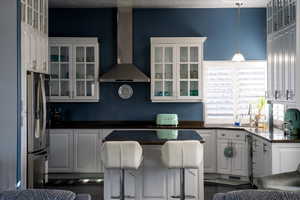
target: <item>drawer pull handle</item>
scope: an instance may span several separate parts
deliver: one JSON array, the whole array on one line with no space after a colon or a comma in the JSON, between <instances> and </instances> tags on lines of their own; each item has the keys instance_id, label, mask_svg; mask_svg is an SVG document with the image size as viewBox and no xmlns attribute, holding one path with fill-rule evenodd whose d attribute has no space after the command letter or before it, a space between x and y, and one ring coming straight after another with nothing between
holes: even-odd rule
<instances>
[{"instance_id":1,"label":"drawer pull handle","mask_svg":"<svg viewBox=\"0 0 300 200\"><path fill-rule=\"evenodd\" d=\"M236 137L240 137L240 135L236 135Z\"/></svg>"},{"instance_id":2,"label":"drawer pull handle","mask_svg":"<svg viewBox=\"0 0 300 200\"><path fill-rule=\"evenodd\" d=\"M223 138L225 135L226 134L222 134Z\"/></svg>"}]
</instances>

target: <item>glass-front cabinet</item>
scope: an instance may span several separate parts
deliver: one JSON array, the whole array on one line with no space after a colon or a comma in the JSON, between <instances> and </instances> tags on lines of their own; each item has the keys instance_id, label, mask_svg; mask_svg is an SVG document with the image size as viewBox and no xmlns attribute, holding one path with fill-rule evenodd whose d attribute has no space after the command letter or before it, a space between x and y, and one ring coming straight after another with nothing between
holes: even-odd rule
<instances>
[{"instance_id":1,"label":"glass-front cabinet","mask_svg":"<svg viewBox=\"0 0 300 200\"><path fill-rule=\"evenodd\" d=\"M162 45L158 45L154 47L154 64L153 62L154 68L153 73L154 89L154 96L159 98L162 99L166 99L175 98L175 87L176 87L174 79L175 54L175 46L173 45L168 45L164 46Z\"/></svg>"},{"instance_id":2,"label":"glass-front cabinet","mask_svg":"<svg viewBox=\"0 0 300 200\"><path fill-rule=\"evenodd\" d=\"M296 16L297 4L297 0L269 0L267 4L267 24L268 34L270 34L275 33L295 24L297 15Z\"/></svg>"},{"instance_id":3,"label":"glass-front cabinet","mask_svg":"<svg viewBox=\"0 0 300 200\"><path fill-rule=\"evenodd\" d=\"M71 81L70 72L71 62L70 57L71 59L71 54L72 46L68 45L60 44L62 45L55 44L57 45L50 45L50 56L49 60L50 70L50 84L49 93L51 97L58 99L66 99L71 98L70 92L71 90Z\"/></svg>"},{"instance_id":4,"label":"glass-front cabinet","mask_svg":"<svg viewBox=\"0 0 300 200\"><path fill-rule=\"evenodd\" d=\"M269 0L267 3L267 27L268 31L267 40L267 49L268 77L267 75L268 83L268 89L266 92L266 98L274 103L281 103L292 104L297 103L299 94L297 86L299 82L297 79L299 72L297 65L297 63L299 52L296 44L299 36L298 29L299 23L297 20L298 11L300 6L298 1L294 0Z\"/></svg>"},{"instance_id":5,"label":"glass-front cabinet","mask_svg":"<svg viewBox=\"0 0 300 200\"><path fill-rule=\"evenodd\" d=\"M203 44L206 39L205 37L189 38L184 37L176 38L171 38L151 38L151 100L154 102L194 102L203 100L203 58Z\"/></svg>"},{"instance_id":6,"label":"glass-front cabinet","mask_svg":"<svg viewBox=\"0 0 300 200\"><path fill-rule=\"evenodd\" d=\"M53 102L97 102L99 99L99 84L98 80L99 68L99 63L98 54L99 50L97 38L50 38L49 43L49 61L51 77L50 78L49 99Z\"/></svg>"},{"instance_id":7,"label":"glass-front cabinet","mask_svg":"<svg viewBox=\"0 0 300 200\"><path fill-rule=\"evenodd\" d=\"M48 68L48 0L21 0L21 41L22 49L21 47L22 67L26 67L26 70L42 73L49 73Z\"/></svg>"},{"instance_id":8,"label":"glass-front cabinet","mask_svg":"<svg viewBox=\"0 0 300 200\"><path fill-rule=\"evenodd\" d=\"M199 46L196 46L190 45L188 46L179 46L179 97L184 99L188 97L191 99L199 99L199 97L202 97L202 87L201 89L199 88L203 85L201 84L202 78L202 72L201 74L202 68L202 55L202 51Z\"/></svg>"}]
</instances>

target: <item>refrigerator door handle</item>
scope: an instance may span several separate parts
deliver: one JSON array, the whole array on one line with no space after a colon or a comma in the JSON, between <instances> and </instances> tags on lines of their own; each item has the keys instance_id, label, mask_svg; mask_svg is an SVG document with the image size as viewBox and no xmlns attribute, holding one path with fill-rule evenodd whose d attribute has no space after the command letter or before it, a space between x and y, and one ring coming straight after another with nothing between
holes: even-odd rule
<instances>
[{"instance_id":1,"label":"refrigerator door handle","mask_svg":"<svg viewBox=\"0 0 300 200\"><path fill-rule=\"evenodd\" d=\"M40 80L37 84L37 89L35 99L36 97L36 104L35 108L36 108L34 115L34 132L35 138L39 139L41 135L40 130L41 132L40 122L41 118L40 113L39 106L41 102L40 101L40 95L41 95L40 93L42 92L41 89L42 86Z\"/></svg>"},{"instance_id":2,"label":"refrigerator door handle","mask_svg":"<svg viewBox=\"0 0 300 200\"><path fill-rule=\"evenodd\" d=\"M46 125L47 121L46 123L47 114L46 111L47 113L46 108L47 110L46 105L47 107L46 102L46 98L45 85L43 75L40 75L41 81L41 87L43 108L43 122L42 133L45 134L46 130Z\"/></svg>"}]
</instances>

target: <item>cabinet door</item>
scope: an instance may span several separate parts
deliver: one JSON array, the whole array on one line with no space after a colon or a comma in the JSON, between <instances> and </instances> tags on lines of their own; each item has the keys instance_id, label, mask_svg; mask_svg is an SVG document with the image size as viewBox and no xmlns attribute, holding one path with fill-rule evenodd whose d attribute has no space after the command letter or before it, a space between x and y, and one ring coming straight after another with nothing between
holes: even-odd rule
<instances>
[{"instance_id":1,"label":"cabinet door","mask_svg":"<svg viewBox=\"0 0 300 200\"><path fill-rule=\"evenodd\" d=\"M43 60L44 52L44 45L43 38L40 33L35 32L37 33L36 34L37 38L36 37L37 45L37 66L36 71L42 73L44 72Z\"/></svg>"},{"instance_id":2,"label":"cabinet door","mask_svg":"<svg viewBox=\"0 0 300 200\"><path fill-rule=\"evenodd\" d=\"M279 56L280 58L280 37L275 37L277 38L274 38L272 46L273 52L273 66L274 72L273 70L274 76L274 95L273 93L275 101L279 100L280 96L280 73L279 68L280 70L280 61Z\"/></svg>"},{"instance_id":3,"label":"cabinet door","mask_svg":"<svg viewBox=\"0 0 300 200\"><path fill-rule=\"evenodd\" d=\"M27 10L26 8L27 12L26 21L28 25L33 26L33 0L27 0Z\"/></svg>"},{"instance_id":4,"label":"cabinet door","mask_svg":"<svg viewBox=\"0 0 300 200\"><path fill-rule=\"evenodd\" d=\"M82 45L80 46L74 46L74 55L75 59L74 64L75 62L74 69L74 99L98 99L98 60L97 62L98 48L94 45Z\"/></svg>"},{"instance_id":5,"label":"cabinet door","mask_svg":"<svg viewBox=\"0 0 300 200\"><path fill-rule=\"evenodd\" d=\"M38 37L36 32L30 27L29 26L30 40L30 63L29 70L33 71L37 71L38 65Z\"/></svg>"},{"instance_id":6,"label":"cabinet door","mask_svg":"<svg viewBox=\"0 0 300 200\"><path fill-rule=\"evenodd\" d=\"M27 0L21 0L21 21L22 23L26 23L27 9Z\"/></svg>"},{"instance_id":7,"label":"cabinet door","mask_svg":"<svg viewBox=\"0 0 300 200\"><path fill-rule=\"evenodd\" d=\"M286 100L285 95L285 84L284 86L285 80L284 82L285 74L284 76L285 68L284 58L285 48L284 50L285 44L285 35L283 34L281 34L278 39L278 64L277 69L278 84L277 82L278 98L276 98L280 101L284 101Z\"/></svg>"},{"instance_id":8,"label":"cabinet door","mask_svg":"<svg viewBox=\"0 0 300 200\"><path fill-rule=\"evenodd\" d=\"M253 137L252 147L253 153L252 168L253 166L253 175L255 178L258 177L262 177L264 174L264 159L263 144L260 140L255 137Z\"/></svg>"},{"instance_id":9,"label":"cabinet door","mask_svg":"<svg viewBox=\"0 0 300 200\"><path fill-rule=\"evenodd\" d=\"M296 101L295 96L296 98L296 28L294 28L289 32L288 37L288 42L287 40L288 47L288 51L287 60L289 67L288 71L288 75L287 79L288 81L287 94L287 98L289 102L294 102Z\"/></svg>"},{"instance_id":10,"label":"cabinet door","mask_svg":"<svg viewBox=\"0 0 300 200\"><path fill-rule=\"evenodd\" d=\"M42 71L47 74L49 73L48 60L48 36L46 35L44 36L43 37L43 56L42 56L43 58L42 63L43 69Z\"/></svg>"},{"instance_id":11,"label":"cabinet door","mask_svg":"<svg viewBox=\"0 0 300 200\"><path fill-rule=\"evenodd\" d=\"M242 141L234 141L233 139L232 143L233 149L234 149L232 161L232 170L231 174L233 175L244 176L248 176L248 145L246 142Z\"/></svg>"},{"instance_id":12,"label":"cabinet door","mask_svg":"<svg viewBox=\"0 0 300 200\"><path fill-rule=\"evenodd\" d=\"M31 62L30 64L31 56L31 41L31 33L29 31L28 25L24 23L21 24L22 29L21 27L22 34L21 37L22 45L21 51L22 51L21 57L22 55L22 67L25 67L26 70L30 70Z\"/></svg>"},{"instance_id":13,"label":"cabinet door","mask_svg":"<svg viewBox=\"0 0 300 200\"><path fill-rule=\"evenodd\" d=\"M33 28L38 31L39 25L39 1L41 0L33 0Z\"/></svg>"},{"instance_id":14,"label":"cabinet door","mask_svg":"<svg viewBox=\"0 0 300 200\"><path fill-rule=\"evenodd\" d=\"M151 96L153 100L157 99L161 100L166 99L171 99L176 97L176 93L175 88L176 90L175 75L176 71L175 54L175 46L173 45L153 45L151 49Z\"/></svg>"},{"instance_id":15,"label":"cabinet door","mask_svg":"<svg viewBox=\"0 0 300 200\"><path fill-rule=\"evenodd\" d=\"M200 47L201 46L193 45L180 45L178 50L179 52L178 57L179 61L177 62L179 63L178 72L177 71L178 76L177 80L179 81L178 85L178 89L179 93L178 95L180 99L201 99L203 94L202 87L202 78L201 80L202 74L202 51Z\"/></svg>"},{"instance_id":16,"label":"cabinet door","mask_svg":"<svg viewBox=\"0 0 300 200\"><path fill-rule=\"evenodd\" d=\"M210 131L205 131L201 130L196 132L203 138L205 142L204 145L204 173L216 173L217 167L217 151L216 153L217 146L216 133L214 130Z\"/></svg>"},{"instance_id":17,"label":"cabinet door","mask_svg":"<svg viewBox=\"0 0 300 200\"><path fill-rule=\"evenodd\" d=\"M167 193L168 189L167 188L168 184L167 183L167 178L168 170L166 167L164 171L164 165L163 167L159 154L160 156L160 148L154 148L143 148L143 158L144 156L142 171L141 170L142 177L142 181L141 185L142 189L142 195L143 199L167 199Z\"/></svg>"},{"instance_id":18,"label":"cabinet door","mask_svg":"<svg viewBox=\"0 0 300 200\"><path fill-rule=\"evenodd\" d=\"M231 174L231 169L232 159L230 158L225 157L224 152L225 148L231 146L231 141L229 140L218 140L217 153L217 172L221 174Z\"/></svg>"},{"instance_id":19,"label":"cabinet door","mask_svg":"<svg viewBox=\"0 0 300 200\"><path fill-rule=\"evenodd\" d=\"M263 160L262 158L263 168L263 176L267 176L272 175L272 144L268 142L264 141L262 142Z\"/></svg>"},{"instance_id":20,"label":"cabinet door","mask_svg":"<svg viewBox=\"0 0 300 200\"><path fill-rule=\"evenodd\" d=\"M56 129L54 130L50 130L49 153L49 172L72 172L73 170L73 130L66 130Z\"/></svg>"},{"instance_id":21,"label":"cabinet door","mask_svg":"<svg viewBox=\"0 0 300 200\"><path fill-rule=\"evenodd\" d=\"M74 137L74 170L75 172L84 173L93 173L100 172L100 150L101 136L100 138L99 130L91 130L81 129L79 130L75 130Z\"/></svg>"},{"instance_id":22,"label":"cabinet door","mask_svg":"<svg viewBox=\"0 0 300 200\"><path fill-rule=\"evenodd\" d=\"M276 174L281 173L296 171L298 166L300 162L300 145L298 144L294 144L288 143L290 144L273 144L275 145L272 149L272 174Z\"/></svg>"},{"instance_id":23,"label":"cabinet door","mask_svg":"<svg viewBox=\"0 0 300 200\"><path fill-rule=\"evenodd\" d=\"M50 56L49 60L50 72L51 76L50 77L50 100L70 99L72 98L71 71L71 65L72 67L71 56L72 56L71 51L72 49L70 45L55 45L51 44L50 47Z\"/></svg>"},{"instance_id":24,"label":"cabinet door","mask_svg":"<svg viewBox=\"0 0 300 200\"><path fill-rule=\"evenodd\" d=\"M274 58L273 53L274 55L273 48L273 44L272 40L268 40L267 49L268 47L267 60L267 89L268 87L267 94L267 99L272 100L274 100L274 66Z\"/></svg>"}]
</instances>

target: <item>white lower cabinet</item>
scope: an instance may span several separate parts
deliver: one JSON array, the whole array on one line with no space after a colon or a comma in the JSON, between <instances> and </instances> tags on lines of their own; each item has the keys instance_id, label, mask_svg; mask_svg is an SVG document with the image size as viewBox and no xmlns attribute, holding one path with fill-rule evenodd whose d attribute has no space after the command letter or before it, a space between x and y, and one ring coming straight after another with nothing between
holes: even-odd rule
<instances>
[{"instance_id":1,"label":"white lower cabinet","mask_svg":"<svg viewBox=\"0 0 300 200\"><path fill-rule=\"evenodd\" d=\"M232 175L239 176L249 176L248 169L249 160L248 142L246 138L247 133L242 131L228 131L221 130L217 131L218 136L217 145L217 173L222 174ZM232 156L225 153L228 149L232 149Z\"/></svg>"},{"instance_id":2,"label":"white lower cabinet","mask_svg":"<svg viewBox=\"0 0 300 200\"><path fill-rule=\"evenodd\" d=\"M234 155L232 159L231 170L232 170L231 173L233 175L244 176L248 176L248 167L249 163L248 158L248 143L244 141L233 141L232 143L234 151Z\"/></svg>"},{"instance_id":3,"label":"white lower cabinet","mask_svg":"<svg viewBox=\"0 0 300 200\"><path fill-rule=\"evenodd\" d=\"M218 140L217 145L218 146L217 149L217 172L221 174L230 174L231 172L231 160L233 159L225 157L224 152L225 148L226 148L231 145L230 144L229 141L225 140Z\"/></svg>"},{"instance_id":4,"label":"white lower cabinet","mask_svg":"<svg viewBox=\"0 0 300 200\"><path fill-rule=\"evenodd\" d=\"M101 162L100 158L101 150L101 134L99 134L99 130L86 130L80 129L82 130L75 130L74 133L74 172L101 172Z\"/></svg>"},{"instance_id":5,"label":"white lower cabinet","mask_svg":"<svg viewBox=\"0 0 300 200\"><path fill-rule=\"evenodd\" d=\"M50 132L50 139L49 144L50 142L49 151L49 172L72 172L73 170L73 159L74 155L73 146L74 146L73 141L73 130L66 129L62 129L56 130L51 129Z\"/></svg>"},{"instance_id":6,"label":"white lower cabinet","mask_svg":"<svg viewBox=\"0 0 300 200\"><path fill-rule=\"evenodd\" d=\"M96 173L103 172L103 169L101 161L101 146L103 138L102 130L82 129L77 130L71 129L50 129L49 164L49 173L64 173L68 172L85 173Z\"/></svg>"},{"instance_id":7,"label":"white lower cabinet","mask_svg":"<svg viewBox=\"0 0 300 200\"><path fill-rule=\"evenodd\" d=\"M300 162L300 143L272 143L265 140L256 136L252 136L253 144L252 142L253 152L253 159L252 163L253 171L253 177L256 178L270 175L295 171Z\"/></svg>"},{"instance_id":8,"label":"white lower cabinet","mask_svg":"<svg viewBox=\"0 0 300 200\"><path fill-rule=\"evenodd\" d=\"M275 143L273 144L272 145L272 174L284 173L287 172L296 171L298 166L300 162L300 143Z\"/></svg>"},{"instance_id":9,"label":"white lower cabinet","mask_svg":"<svg viewBox=\"0 0 300 200\"><path fill-rule=\"evenodd\" d=\"M253 176L254 178L258 177L267 176L272 174L272 144L258 137L254 136L252 136L252 148L253 156L252 160Z\"/></svg>"},{"instance_id":10,"label":"white lower cabinet","mask_svg":"<svg viewBox=\"0 0 300 200\"><path fill-rule=\"evenodd\" d=\"M216 130L197 130L198 134L203 138L205 142L204 145L204 172L207 173L216 173L217 169L217 150L216 152L217 147L216 134Z\"/></svg>"}]
</instances>

